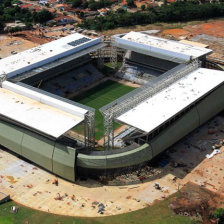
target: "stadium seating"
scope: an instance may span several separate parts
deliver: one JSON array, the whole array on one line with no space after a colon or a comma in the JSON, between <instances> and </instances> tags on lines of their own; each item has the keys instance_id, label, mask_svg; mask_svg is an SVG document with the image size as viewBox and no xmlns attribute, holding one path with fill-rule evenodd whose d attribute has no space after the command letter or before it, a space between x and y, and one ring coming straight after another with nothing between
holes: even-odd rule
<instances>
[{"instance_id":1,"label":"stadium seating","mask_svg":"<svg viewBox=\"0 0 224 224\"><path fill-rule=\"evenodd\" d=\"M169 70L178 65L175 63L160 59L140 54L135 52L127 51L126 55L125 56L125 61L123 65L119 71L116 75L119 77L128 81L142 85L145 84L152 79L159 76Z\"/></svg>"},{"instance_id":2,"label":"stadium seating","mask_svg":"<svg viewBox=\"0 0 224 224\"><path fill-rule=\"evenodd\" d=\"M150 80L156 77L162 73L158 73L151 70L150 72L149 69L143 68L140 66L131 65L127 63L124 63L124 64L116 75L117 76L120 78L124 79L128 81L142 85L147 83Z\"/></svg>"},{"instance_id":3,"label":"stadium seating","mask_svg":"<svg viewBox=\"0 0 224 224\"><path fill-rule=\"evenodd\" d=\"M76 92L81 89L90 85L103 77L103 76L94 66L90 64L87 64L83 66L68 72L65 74L56 77L44 83L41 87L42 89L50 92L60 96L65 97L70 94Z\"/></svg>"}]
</instances>

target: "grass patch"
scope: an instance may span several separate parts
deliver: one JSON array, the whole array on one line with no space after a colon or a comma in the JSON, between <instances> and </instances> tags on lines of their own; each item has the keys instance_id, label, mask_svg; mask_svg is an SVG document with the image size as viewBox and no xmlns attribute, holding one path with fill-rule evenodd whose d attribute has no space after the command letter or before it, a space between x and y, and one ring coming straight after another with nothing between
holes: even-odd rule
<instances>
[{"instance_id":1,"label":"grass patch","mask_svg":"<svg viewBox=\"0 0 224 224\"><path fill-rule=\"evenodd\" d=\"M13 224L13 222L12 217L0 217L0 224Z\"/></svg>"},{"instance_id":2,"label":"grass patch","mask_svg":"<svg viewBox=\"0 0 224 224\"><path fill-rule=\"evenodd\" d=\"M98 218L75 218L63 216L55 215L35 210L19 205L19 209L18 213L14 214L10 213L10 207L17 204L13 202L8 202L4 204L0 205L0 224L5 224L5 222L1 223L1 217L6 217L6 216L10 218L8 223L6 221L6 224L20 224L26 222L34 224L53 224L57 223L64 224L133 224L192 224L193 222L189 217L174 215L168 207L170 202L170 198L159 202L151 206L137 211L124 214L120 215Z\"/></svg>"},{"instance_id":3,"label":"grass patch","mask_svg":"<svg viewBox=\"0 0 224 224\"><path fill-rule=\"evenodd\" d=\"M135 89L134 87L130 87L111 80L109 80L100 84L80 95L73 98L73 100L82 104L92 107L96 109L95 118L96 137L97 141L103 137L103 117L99 110L99 109L105 105ZM76 131L80 133L83 133L83 127L80 126L75 128L75 132ZM118 123L114 123L114 128L116 128L120 126Z\"/></svg>"}]
</instances>

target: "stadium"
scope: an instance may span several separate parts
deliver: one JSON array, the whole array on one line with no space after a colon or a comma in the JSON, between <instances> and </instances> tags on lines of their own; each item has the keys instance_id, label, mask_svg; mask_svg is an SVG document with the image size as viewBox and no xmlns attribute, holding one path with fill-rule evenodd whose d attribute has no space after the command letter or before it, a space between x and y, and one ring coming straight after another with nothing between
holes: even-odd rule
<instances>
[{"instance_id":1,"label":"stadium","mask_svg":"<svg viewBox=\"0 0 224 224\"><path fill-rule=\"evenodd\" d=\"M0 60L0 144L18 155L67 180L74 182L77 178L111 174L127 169L138 168L154 158L169 147L220 112L224 109L224 100L222 96L224 92L224 73L219 66L206 60L206 56L212 53L212 50L157 37L144 32L132 32L113 36L109 47L104 41L102 37L91 37L76 33ZM106 72L103 67L105 60L110 60L110 67L116 67L121 61L121 67L114 73Z\"/></svg>"}]
</instances>

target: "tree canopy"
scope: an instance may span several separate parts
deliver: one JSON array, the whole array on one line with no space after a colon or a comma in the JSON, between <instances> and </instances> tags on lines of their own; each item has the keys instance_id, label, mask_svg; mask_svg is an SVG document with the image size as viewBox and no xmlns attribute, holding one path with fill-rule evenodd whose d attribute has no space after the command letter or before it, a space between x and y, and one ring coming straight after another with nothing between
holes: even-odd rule
<instances>
[{"instance_id":1,"label":"tree canopy","mask_svg":"<svg viewBox=\"0 0 224 224\"><path fill-rule=\"evenodd\" d=\"M18 3L20 2L18 0L10 1L12 0L0 0L0 30L2 30L5 22L9 22L17 20L19 20L27 24L27 27L31 27L31 25L33 22L38 23L44 23L49 20L53 18L53 14L52 14L47 10L45 10L45 9L39 12L32 12L27 9L22 9L18 6L13 6L12 3L13 5L15 1Z\"/></svg>"},{"instance_id":2,"label":"tree canopy","mask_svg":"<svg viewBox=\"0 0 224 224\"><path fill-rule=\"evenodd\" d=\"M199 19L205 19L219 17L224 15L224 2L216 3L210 3L200 4L196 1L187 2L177 1L179 2L172 3L168 5L162 5L160 8L159 6L142 11L138 11L134 13L131 13L124 10L120 10L116 12L111 12L107 15L103 17L96 17L90 20L84 20L79 26L84 28L98 30L98 31L116 28L117 27L122 27L136 25L151 24L157 22L178 22L194 20Z\"/></svg>"}]
</instances>

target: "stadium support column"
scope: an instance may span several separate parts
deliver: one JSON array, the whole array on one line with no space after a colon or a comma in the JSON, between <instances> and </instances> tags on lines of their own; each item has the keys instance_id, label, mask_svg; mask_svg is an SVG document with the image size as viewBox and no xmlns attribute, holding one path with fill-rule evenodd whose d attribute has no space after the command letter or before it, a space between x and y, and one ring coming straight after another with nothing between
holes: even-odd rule
<instances>
[{"instance_id":1,"label":"stadium support column","mask_svg":"<svg viewBox=\"0 0 224 224\"><path fill-rule=\"evenodd\" d=\"M109 113L108 113L104 115L104 146L105 150L109 150L114 148L114 138L113 121L113 115Z\"/></svg>"},{"instance_id":2,"label":"stadium support column","mask_svg":"<svg viewBox=\"0 0 224 224\"><path fill-rule=\"evenodd\" d=\"M93 149L95 146L95 112L91 111L87 111L89 112L85 115L85 128L84 132L86 133L84 133L85 139L85 147L91 149Z\"/></svg>"},{"instance_id":3,"label":"stadium support column","mask_svg":"<svg viewBox=\"0 0 224 224\"><path fill-rule=\"evenodd\" d=\"M0 74L0 87L2 87L2 83L6 80L7 77L6 74Z\"/></svg>"},{"instance_id":4,"label":"stadium support column","mask_svg":"<svg viewBox=\"0 0 224 224\"><path fill-rule=\"evenodd\" d=\"M117 66L117 47L112 45L111 46L111 53L110 62L113 69L114 67L114 70Z\"/></svg>"},{"instance_id":5,"label":"stadium support column","mask_svg":"<svg viewBox=\"0 0 224 224\"><path fill-rule=\"evenodd\" d=\"M104 52L102 48L98 50L97 66L99 69L102 69L104 64Z\"/></svg>"}]
</instances>

